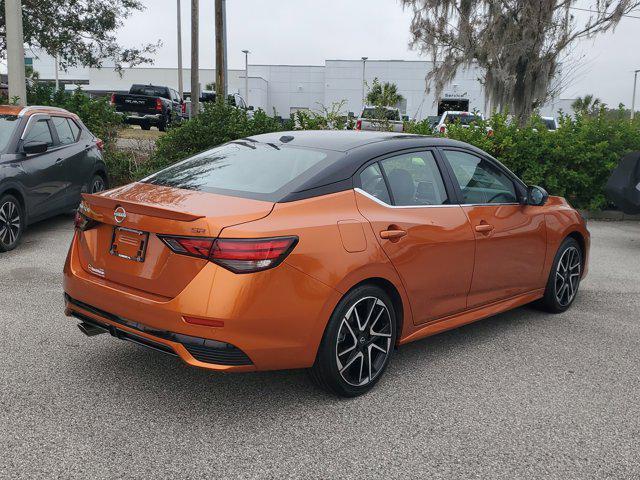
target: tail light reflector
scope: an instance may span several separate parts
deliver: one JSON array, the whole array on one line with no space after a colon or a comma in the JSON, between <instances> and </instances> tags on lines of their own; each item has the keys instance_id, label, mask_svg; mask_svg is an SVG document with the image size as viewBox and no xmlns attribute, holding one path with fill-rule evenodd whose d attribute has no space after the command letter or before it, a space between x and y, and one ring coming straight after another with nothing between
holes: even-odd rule
<instances>
[{"instance_id":1,"label":"tail light reflector","mask_svg":"<svg viewBox=\"0 0 640 480\"><path fill-rule=\"evenodd\" d=\"M99 138L96 138L96 145L98 149L98 150L103 151L104 149L104 141Z\"/></svg>"},{"instance_id":2,"label":"tail light reflector","mask_svg":"<svg viewBox=\"0 0 640 480\"><path fill-rule=\"evenodd\" d=\"M272 268L280 264L292 250L298 242L298 237L283 237L248 239L235 239L186 237L160 236L161 240L175 253L207 259L235 273L252 273Z\"/></svg>"},{"instance_id":3,"label":"tail light reflector","mask_svg":"<svg viewBox=\"0 0 640 480\"><path fill-rule=\"evenodd\" d=\"M224 321L222 320L203 318L183 316L184 321L191 324L206 326L213 327L224 327Z\"/></svg>"},{"instance_id":4,"label":"tail light reflector","mask_svg":"<svg viewBox=\"0 0 640 480\"><path fill-rule=\"evenodd\" d=\"M77 230L84 231L88 230L98 225L98 222L88 217L83 214L78 210L75 215L74 222L74 226Z\"/></svg>"},{"instance_id":5,"label":"tail light reflector","mask_svg":"<svg viewBox=\"0 0 640 480\"><path fill-rule=\"evenodd\" d=\"M357 120L356 125L356 130L361 130L362 126L362 120Z\"/></svg>"},{"instance_id":6,"label":"tail light reflector","mask_svg":"<svg viewBox=\"0 0 640 480\"><path fill-rule=\"evenodd\" d=\"M162 111L162 106L163 108L162 102L160 98L156 98L156 102L155 109L157 111Z\"/></svg>"}]
</instances>

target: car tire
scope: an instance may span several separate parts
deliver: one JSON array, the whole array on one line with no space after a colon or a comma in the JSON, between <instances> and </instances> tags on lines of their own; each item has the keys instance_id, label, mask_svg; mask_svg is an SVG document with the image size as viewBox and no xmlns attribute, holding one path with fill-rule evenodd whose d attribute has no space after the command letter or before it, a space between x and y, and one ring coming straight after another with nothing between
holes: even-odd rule
<instances>
[{"instance_id":1,"label":"car tire","mask_svg":"<svg viewBox=\"0 0 640 480\"><path fill-rule=\"evenodd\" d=\"M314 364L310 371L311 379L324 390L341 397L355 397L368 392L379 380L389 364L394 351L397 332L396 314L390 298L384 290L374 285L362 285L347 293L337 305L327 324Z\"/></svg>"},{"instance_id":2,"label":"car tire","mask_svg":"<svg viewBox=\"0 0 640 480\"><path fill-rule=\"evenodd\" d=\"M170 122L168 118L165 116L163 116L163 117L158 124L157 127L160 132L165 132Z\"/></svg>"},{"instance_id":3,"label":"car tire","mask_svg":"<svg viewBox=\"0 0 640 480\"><path fill-rule=\"evenodd\" d=\"M108 184L106 180L102 175L98 174L94 174L91 181L89 185L88 193L93 194L101 192L108 189Z\"/></svg>"},{"instance_id":4,"label":"car tire","mask_svg":"<svg viewBox=\"0 0 640 480\"><path fill-rule=\"evenodd\" d=\"M8 194L0 197L0 252L4 252L12 250L19 244L25 227L25 216L20 202L12 195Z\"/></svg>"},{"instance_id":5,"label":"car tire","mask_svg":"<svg viewBox=\"0 0 640 480\"><path fill-rule=\"evenodd\" d=\"M140 125L142 130L146 130L147 131L151 129L151 125L148 123L144 123Z\"/></svg>"},{"instance_id":6,"label":"car tire","mask_svg":"<svg viewBox=\"0 0 640 480\"><path fill-rule=\"evenodd\" d=\"M583 270L583 257L581 248L577 241L572 237L568 237L561 244L555 256L545 289L544 296L539 305L545 310L552 313L561 313L567 310L573 303L577 295Z\"/></svg>"}]
</instances>

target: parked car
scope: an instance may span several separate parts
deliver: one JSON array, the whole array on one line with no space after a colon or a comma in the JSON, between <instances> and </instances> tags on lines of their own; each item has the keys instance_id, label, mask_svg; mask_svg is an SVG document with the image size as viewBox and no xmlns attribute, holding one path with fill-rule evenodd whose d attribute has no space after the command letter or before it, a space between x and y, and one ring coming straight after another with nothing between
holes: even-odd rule
<instances>
[{"instance_id":1,"label":"parked car","mask_svg":"<svg viewBox=\"0 0 640 480\"><path fill-rule=\"evenodd\" d=\"M183 100L175 89L165 86L134 84L130 89L128 94L112 93L111 98L111 104L115 106L116 111L124 116L125 123L139 126L144 130L149 130L153 125L161 131L165 131L167 127L173 123L182 120L185 108Z\"/></svg>"},{"instance_id":2,"label":"parked car","mask_svg":"<svg viewBox=\"0 0 640 480\"><path fill-rule=\"evenodd\" d=\"M550 131L554 132L557 130L558 126L555 118L553 117L540 117L543 124L544 124L548 131Z\"/></svg>"},{"instance_id":3,"label":"parked car","mask_svg":"<svg viewBox=\"0 0 640 480\"><path fill-rule=\"evenodd\" d=\"M238 94L229 94L227 97L228 104L247 111L248 116L252 118L254 111L254 106L248 106L243 98ZM216 98L216 94L215 91L209 90L205 90L200 93L199 102L200 100L199 108L200 112L204 111L204 104L215 102ZM190 94L185 101L185 118L190 118L191 106Z\"/></svg>"},{"instance_id":4,"label":"parked car","mask_svg":"<svg viewBox=\"0 0 640 480\"><path fill-rule=\"evenodd\" d=\"M561 197L550 197L541 187L528 186L487 153L467 144L444 138L382 132L298 131L265 134L236 140L184 160L134 184L83 198L64 272L66 314L80 320L81 330L89 336L106 332L181 358L190 365L227 372L300 368L310 368L312 376L322 387L343 397L366 393L380 378L398 346L538 300L551 313L569 309L587 271L590 237L582 217Z\"/></svg>"},{"instance_id":5,"label":"parked car","mask_svg":"<svg viewBox=\"0 0 640 480\"><path fill-rule=\"evenodd\" d=\"M404 132L404 123L399 109L390 107L378 107L366 106L362 111L356 122L356 130L373 131L387 130L397 132Z\"/></svg>"},{"instance_id":6,"label":"parked car","mask_svg":"<svg viewBox=\"0 0 640 480\"><path fill-rule=\"evenodd\" d=\"M107 187L107 171L101 153L104 144L90 132L76 115L62 109L36 106L24 107L0 105L0 252L11 250L17 246L26 227L30 224L75 209L81 200L81 193L98 193Z\"/></svg>"},{"instance_id":7,"label":"parked car","mask_svg":"<svg viewBox=\"0 0 640 480\"><path fill-rule=\"evenodd\" d=\"M435 133L445 134L447 133L448 125L456 123L461 125L462 127L467 128L475 127L477 122L485 119L481 114L463 111L447 111L443 113L434 130ZM487 133L489 135L493 135L493 131L490 127L486 127Z\"/></svg>"}]
</instances>

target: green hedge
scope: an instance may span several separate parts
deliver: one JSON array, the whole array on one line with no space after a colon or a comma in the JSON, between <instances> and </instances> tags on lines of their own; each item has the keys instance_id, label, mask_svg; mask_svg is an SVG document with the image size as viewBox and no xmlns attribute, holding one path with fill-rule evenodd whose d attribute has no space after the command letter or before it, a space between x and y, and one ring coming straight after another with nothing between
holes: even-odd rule
<instances>
[{"instance_id":1,"label":"green hedge","mask_svg":"<svg viewBox=\"0 0 640 480\"><path fill-rule=\"evenodd\" d=\"M603 109L592 115L560 116L558 130L551 132L544 127L538 117L522 128L508 121L507 116L498 114L478 124L478 128L465 128L459 125L449 125L447 136L476 146L497 158L527 183L543 186L552 194L564 196L574 207L596 210L609 206L604 194L604 186L612 170L626 153L640 149L640 118L632 122L625 118L621 109L617 115ZM419 122L407 125L407 131L415 133L429 133L428 122ZM486 126L493 128L493 136L486 135Z\"/></svg>"}]
</instances>

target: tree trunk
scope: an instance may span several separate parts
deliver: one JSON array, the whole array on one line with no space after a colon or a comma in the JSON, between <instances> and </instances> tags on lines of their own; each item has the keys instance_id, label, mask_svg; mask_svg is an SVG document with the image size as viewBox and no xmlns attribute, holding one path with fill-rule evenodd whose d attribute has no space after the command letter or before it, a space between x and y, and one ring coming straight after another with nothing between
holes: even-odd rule
<instances>
[{"instance_id":1,"label":"tree trunk","mask_svg":"<svg viewBox=\"0 0 640 480\"><path fill-rule=\"evenodd\" d=\"M199 0L192 0L191 3L191 117L197 116L199 112L199 98L200 94L199 83L199 6Z\"/></svg>"}]
</instances>

